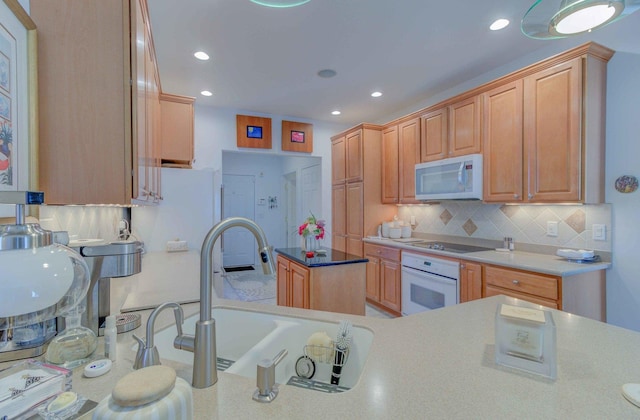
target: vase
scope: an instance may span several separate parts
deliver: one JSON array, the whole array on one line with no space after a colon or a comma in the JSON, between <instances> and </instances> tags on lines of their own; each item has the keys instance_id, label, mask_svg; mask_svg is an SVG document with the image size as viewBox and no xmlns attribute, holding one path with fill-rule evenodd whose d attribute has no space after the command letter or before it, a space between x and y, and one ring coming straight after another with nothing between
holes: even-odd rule
<instances>
[{"instance_id":1,"label":"vase","mask_svg":"<svg viewBox=\"0 0 640 420\"><path fill-rule=\"evenodd\" d=\"M302 242L301 245L302 251L306 252L315 251L320 248L319 247L319 240L313 235L307 235L302 238Z\"/></svg>"}]
</instances>

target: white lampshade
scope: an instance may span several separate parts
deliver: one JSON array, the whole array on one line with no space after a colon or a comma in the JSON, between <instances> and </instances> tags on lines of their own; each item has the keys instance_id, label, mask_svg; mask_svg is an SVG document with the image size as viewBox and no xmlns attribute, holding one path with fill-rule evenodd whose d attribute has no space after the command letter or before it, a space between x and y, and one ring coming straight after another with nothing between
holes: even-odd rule
<instances>
[{"instance_id":1,"label":"white lampshade","mask_svg":"<svg viewBox=\"0 0 640 420\"><path fill-rule=\"evenodd\" d=\"M56 245L29 249L7 250L0 252L0 318L5 318L33 313L55 305L65 296L71 287L74 280L74 262L69 258L68 248Z\"/></svg>"}]
</instances>

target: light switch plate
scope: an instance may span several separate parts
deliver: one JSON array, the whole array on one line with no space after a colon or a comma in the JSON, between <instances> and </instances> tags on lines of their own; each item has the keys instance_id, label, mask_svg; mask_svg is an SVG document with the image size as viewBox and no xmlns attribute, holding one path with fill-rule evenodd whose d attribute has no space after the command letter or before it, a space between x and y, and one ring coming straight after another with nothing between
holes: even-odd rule
<instances>
[{"instance_id":1,"label":"light switch plate","mask_svg":"<svg viewBox=\"0 0 640 420\"><path fill-rule=\"evenodd\" d=\"M553 237L557 237L558 235L558 222L556 221L547 221L547 229L546 236Z\"/></svg>"},{"instance_id":2,"label":"light switch plate","mask_svg":"<svg viewBox=\"0 0 640 420\"><path fill-rule=\"evenodd\" d=\"M606 225L602 224L593 224L592 227L592 239L594 240L605 241L606 239Z\"/></svg>"}]
</instances>

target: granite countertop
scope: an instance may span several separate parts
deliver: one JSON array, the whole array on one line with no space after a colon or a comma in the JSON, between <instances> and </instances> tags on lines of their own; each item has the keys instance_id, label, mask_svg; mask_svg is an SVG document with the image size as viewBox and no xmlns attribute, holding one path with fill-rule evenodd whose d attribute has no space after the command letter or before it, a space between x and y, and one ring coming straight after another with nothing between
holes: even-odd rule
<instances>
[{"instance_id":1,"label":"granite countertop","mask_svg":"<svg viewBox=\"0 0 640 420\"><path fill-rule=\"evenodd\" d=\"M368 259L333 249L327 248L319 248L327 253L324 255L315 254L315 256L310 258L306 257L304 251L299 247L294 248L275 248L275 252L282 255L287 258L310 268L345 264L362 263L368 262Z\"/></svg>"},{"instance_id":2,"label":"granite countertop","mask_svg":"<svg viewBox=\"0 0 640 420\"><path fill-rule=\"evenodd\" d=\"M551 309L557 332L558 370L556 381L498 366L494 361L494 316L498 304L517 302L511 298L496 296L406 317L389 320L215 299L213 304L335 322L348 318L354 325L370 329L374 334L372 346L358 384L352 390L339 394L327 394L281 384L279 396L270 405L251 401L256 379L220 372L218 383L210 388L193 390L196 419L263 418L327 418L336 415L353 419L386 418L420 419L434 418L639 418L640 409L625 400L621 393L621 385L631 382L640 382L640 366L637 362L637 350L640 346L640 334L635 332ZM118 335L118 359L110 373L91 380L82 376L82 368L74 369L73 390L97 402L108 395L119 378L132 371L134 356L132 332ZM172 311L164 311L157 320L157 329L174 328ZM191 381L191 369L187 365L164 361L163 364L174 367L181 378ZM184 308L187 316L198 311L197 304L186 304ZM144 326L150 311L141 311Z\"/></svg>"},{"instance_id":3,"label":"granite countertop","mask_svg":"<svg viewBox=\"0 0 640 420\"><path fill-rule=\"evenodd\" d=\"M590 263L580 263L570 262L558 256L519 251L501 252L492 250L464 253L464 254L427 249L415 246L410 243L404 242L398 242L391 239L383 238L370 238L364 238L364 242L399 248L409 251L437 255L441 255L469 261L473 261L486 264L490 264L531 271L553 275L557 276L566 277L582 273L607 269L611 267L611 263L606 261Z\"/></svg>"}]
</instances>

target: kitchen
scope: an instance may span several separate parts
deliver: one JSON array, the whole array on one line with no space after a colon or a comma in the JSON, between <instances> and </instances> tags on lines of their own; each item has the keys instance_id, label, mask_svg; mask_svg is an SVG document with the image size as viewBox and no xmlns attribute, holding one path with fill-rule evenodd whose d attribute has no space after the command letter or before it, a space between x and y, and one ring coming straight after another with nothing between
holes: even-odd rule
<instances>
[{"instance_id":1,"label":"kitchen","mask_svg":"<svg viewBox=\"0 0 640 420\"><path fill-rule=\"evenodd\" d=\"M635 145L629 142L607 142L606 202L611 204L611 213L608 220L615 220L615 224L608 224L612 229L610 237L613 241L609 249L613 256L613 267L607 274L608 322L637 330L638 320L636 298L640 293L634 293L637 287L633 281L635 268L632 255L628 255L635 246L637 240L634 234L635 223L620 223L621 220L634 220L632 195L618 195L613 188L613 181L620 175L623 168L632 173L633 167L629 156ZM222 150L237 150L235 143L235 116L240 110L209 107L196 105L195 145L196 161L193 168L210 168L211 176L215 180L215 172L223 169ZM627 69L639 67L637 55L617 52L608 66L607 138L628 138L628 134L638 131L633 118L627 116L630 108L623 98L629 97L624 94L637 85L632 75L636 73ZM447 90L429 101L434 104L440 98L451 96L471 86L485 82L502 74L565 50L568 43L543 48L522 59L465 83L461 86ZM164 234L154 230L154 226L146 226L150 231L144 232L144 223L136 222L136 212L142 213L147 220L153 219L156 223L163 210L159 208L133 208L134 229L142 237L159 237L158 241L147 242L151 250L161 250L168 238L183 237L182 232L173 230ZM312 121L314 125L314 155L325 157L330 155L328 138L347 127L343 124L328 123L321 121ZM406 221L411 213L419 219L432 219L430 212L441 214L442 210L433 210L431 206L425 210L417 207L399 209L400 217ZM323 190L323 216L330 220L331 208L330 192L326 186ZM178 170L163 170L163 179L173 179L178 190L183 174ZM330 160L325 158L322 162L322 185L330 185ZM274 121L274 138L280 138L279 121L286 117L270 114ZM189 243L200 244L204 229L188 238ZM214 185L213 202L220 202L216 196L218 188ZM454 214L453 208L462 206L453 205L445 209ZM460 229L460 225L452 226L447 225L450 230ZM623 21L619 25L636 23ZM168 197L170 190L163 194ZM587 206L586 213L592 209Z\"/></svg>"}]
</instances>

